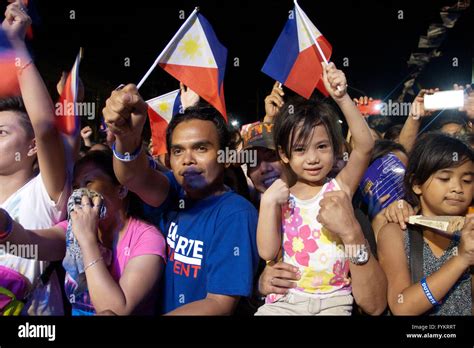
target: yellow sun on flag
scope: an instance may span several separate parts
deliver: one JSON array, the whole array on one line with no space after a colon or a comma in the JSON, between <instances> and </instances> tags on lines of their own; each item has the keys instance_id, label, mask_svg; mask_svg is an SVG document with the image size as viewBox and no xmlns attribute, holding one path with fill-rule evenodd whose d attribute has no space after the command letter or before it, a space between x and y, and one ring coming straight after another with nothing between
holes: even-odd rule
<instances>
[{"instance_id":1,"label":"yellow sun on flag","mask_svg":"<svg viewBox=\"0 0 474 348\"><path fill-rule=\"evenodd\" d=\"M183 55L184 57L188 57L192 59L196 56L201 56L200 48L201 48L199 41L200 41L199 37L197 35L193 37L191 36L185 37L181 42L181 46L180 44L179 50Z\"/></svg>"},{"instance_id":2,"label":"yellow sun on flag","mask_svg":"<svg viewBox=\"0 0 474 348\"><path fill-rule=\"evenodd\" d=\"M170 109L170 107L169 103L160 103L159 105L158 103L158 108L161 112L165 113L166 112Z\"/></svg>"}]
</instances>

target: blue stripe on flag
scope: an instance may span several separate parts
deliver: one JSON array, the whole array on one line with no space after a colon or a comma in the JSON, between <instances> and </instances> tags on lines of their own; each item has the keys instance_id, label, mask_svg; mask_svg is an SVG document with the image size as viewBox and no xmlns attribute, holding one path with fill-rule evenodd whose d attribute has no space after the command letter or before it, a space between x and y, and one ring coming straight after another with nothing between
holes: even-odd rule
<instances>
[{"instance_id":1,"label":"blue stripe on flag","mask_svg":"<svg viewBox=\"0 0 474 348\"><path fill-rule=\"evenodd\" d=\"M296 13L294 10L293 18L289 18L284 27L283 30L266 61L261 71L271 77L275 80L284 83L286 80L299 54L299 48L297 26L295 17Z\"/></svg>"},{"instance_id":2,"label":"blue stripe on flag","mask_svg":"<svg viewBox=\"0 0 474 348\"><path fill-rule=\"evenodd\" d=\"M181 91L179 91L176 96L173 106L172 117L173 117L179 113L180 112L181 104Z\"/></svg>"},{"instance_id":3,"label":"blue stripe on flag","mask_svg":"<svg viewBox=\"0 0 474 348\"><path fill-rule=\"evenodd\" d=\"M0 28L0 52L8 50L12 50L12 47L5 33L1 27Z\"/></svg>"},{"instance_id":4,"label":"blue stripe on flag","mask_svg":"<svg viewBox=\"0 0 474 348\"><path fill-rule=\"evenodd\" d=\"M227 48L222 45L217 38L217 37L210 24L204 16L199 13L197 15L205 34L217 65L219 73L218 82L218 92L220 95L220 88L223 82L225 73L227 56Z\"/></svg>"}]
</instances>

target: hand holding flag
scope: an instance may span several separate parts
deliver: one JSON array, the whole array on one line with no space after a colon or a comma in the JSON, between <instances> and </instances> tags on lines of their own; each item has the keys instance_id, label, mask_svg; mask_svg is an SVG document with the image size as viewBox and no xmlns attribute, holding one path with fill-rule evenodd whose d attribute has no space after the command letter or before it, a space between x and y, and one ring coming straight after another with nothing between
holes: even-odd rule
<instances>
[{"instance_id":1,"label":"hand holding flag","mask_svg":"<svg viewBox=\"0 0 474 348\"><path fill-rule=\"evenodd\" d=\"M2 28L5 32L9 40L15 48L18 45L24 44L24 40L28 29L31 24L31 18L28 16L27 11L21 0L16 0L7 6L5 14L5 19L2 24Z\"/></svg>"},{"instance_id":2,"label":"hand holding flag","mask_svg":"<svg viewBox=\"0 0 474 348\"><path fill-rule=\"evenodd\" d=\"M147 105L138 92L137 88L134 84L129 84L119 90L113 91L110 97L107 99L105 108L103 110L103 115L108 128L115 136L123 138L128 138L131 140L141 139L141 135L143 127L146 121L147 113Z\"/></svg>"},{"instance_id":3,"label":"hand holding flag","mask_svg":"<svg viewBox=\"0 0 474 348\"><path fill-rule=\"evenodd\" d=\"M334 63L327 64L323 62L322 64L323 68L323 82L326 89L332 98L336 101L341 99L347 95L347 81L345 75L342 71L337 69Z\"/></svg>"}]
</instances>

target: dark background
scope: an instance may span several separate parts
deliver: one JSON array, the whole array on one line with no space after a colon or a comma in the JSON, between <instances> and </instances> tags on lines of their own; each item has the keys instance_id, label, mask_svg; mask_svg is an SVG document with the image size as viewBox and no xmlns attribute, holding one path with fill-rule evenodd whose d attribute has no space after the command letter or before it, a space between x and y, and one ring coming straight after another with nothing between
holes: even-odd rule
<instances>
[{"instance_id":1,"label":"dark background","mask_svg":"<svg viewBox=\"0 0 474 348\"><path fill-rule=\"evenodd\" d=\"M38 66L55 99L55 86L62 70L70 70L80 46L84 47L84 58L80 67L81 77L86 87L86 101L96 101L100 111L112 89L121 83L137 83L183 22L179 11L184 9L186 18L196 6L200 6L201 12L210 22L220 41L229 51L224 85L227 107L231 118L237 117L241 124L261 119L264 115L263 99L270 92L273 81L260 70L278 37L293 6L291 0L257 1L238 0L230 1L205 0L195 1L110 1L72 0L66 1L32 0L35 8L34 38L30 44ZM410 71L406 62L412 52L416 52L420 35L425 35L430 23L441 22L440 7L457 3L451 0L392 1L388 0L319 1L300 0L299 4L333 47L332 61L345 72L350 86L349 93L354 97L366 94L375 98L397 98ZM448 34L441 47L443 57L432 59L417 80L421 87L437 86L449 90L453 83L471 83L473 28L472 7L463 13L453 29L448 29ZM158 66L141 89L142 96L147 99L178 89L178 82ZM452 67L452 57L458 57L459 67ZM349 67L342 67L343 57L349 58ZM3 12L7 2L0 0L0 11ZM239 57L240 67L234 67L234 57ZM130 67L123 66L126 57L130 58ZM403 10L404 19L398 19L398 10ZM70 19L70 10L75 10L75 19Z\"/></svg>"}]
</instances>

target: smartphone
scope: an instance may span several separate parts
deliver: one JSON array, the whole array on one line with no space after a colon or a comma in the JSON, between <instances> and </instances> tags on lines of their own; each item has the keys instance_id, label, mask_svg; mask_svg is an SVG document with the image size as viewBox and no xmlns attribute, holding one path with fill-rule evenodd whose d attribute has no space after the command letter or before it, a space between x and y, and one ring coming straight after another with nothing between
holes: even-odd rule
<instances>
[{"instance_id":1,"label":"smartphone","mask_svg":"<svg viewBox=\"0 0 474 348\"><path fill-rule=\"evenodd\" d=\"M376 99L378 100L372 100L367 103L369 104L359 104L358 107L359 111L364 115L377 115L381 114L382 104L382 100Z\"/></svg>"},{"instance_id":2,"label":"smartphone","mask_svg":"<svg viewBox=\"0 0 474 348\"><path fill-rule=\"evenodd\" d=\"M434 94L424 94L424 108L427 110L457 109L464 106L464 90L452 90L448 91L435 92Z\"/></svg>"}]
</instances>

